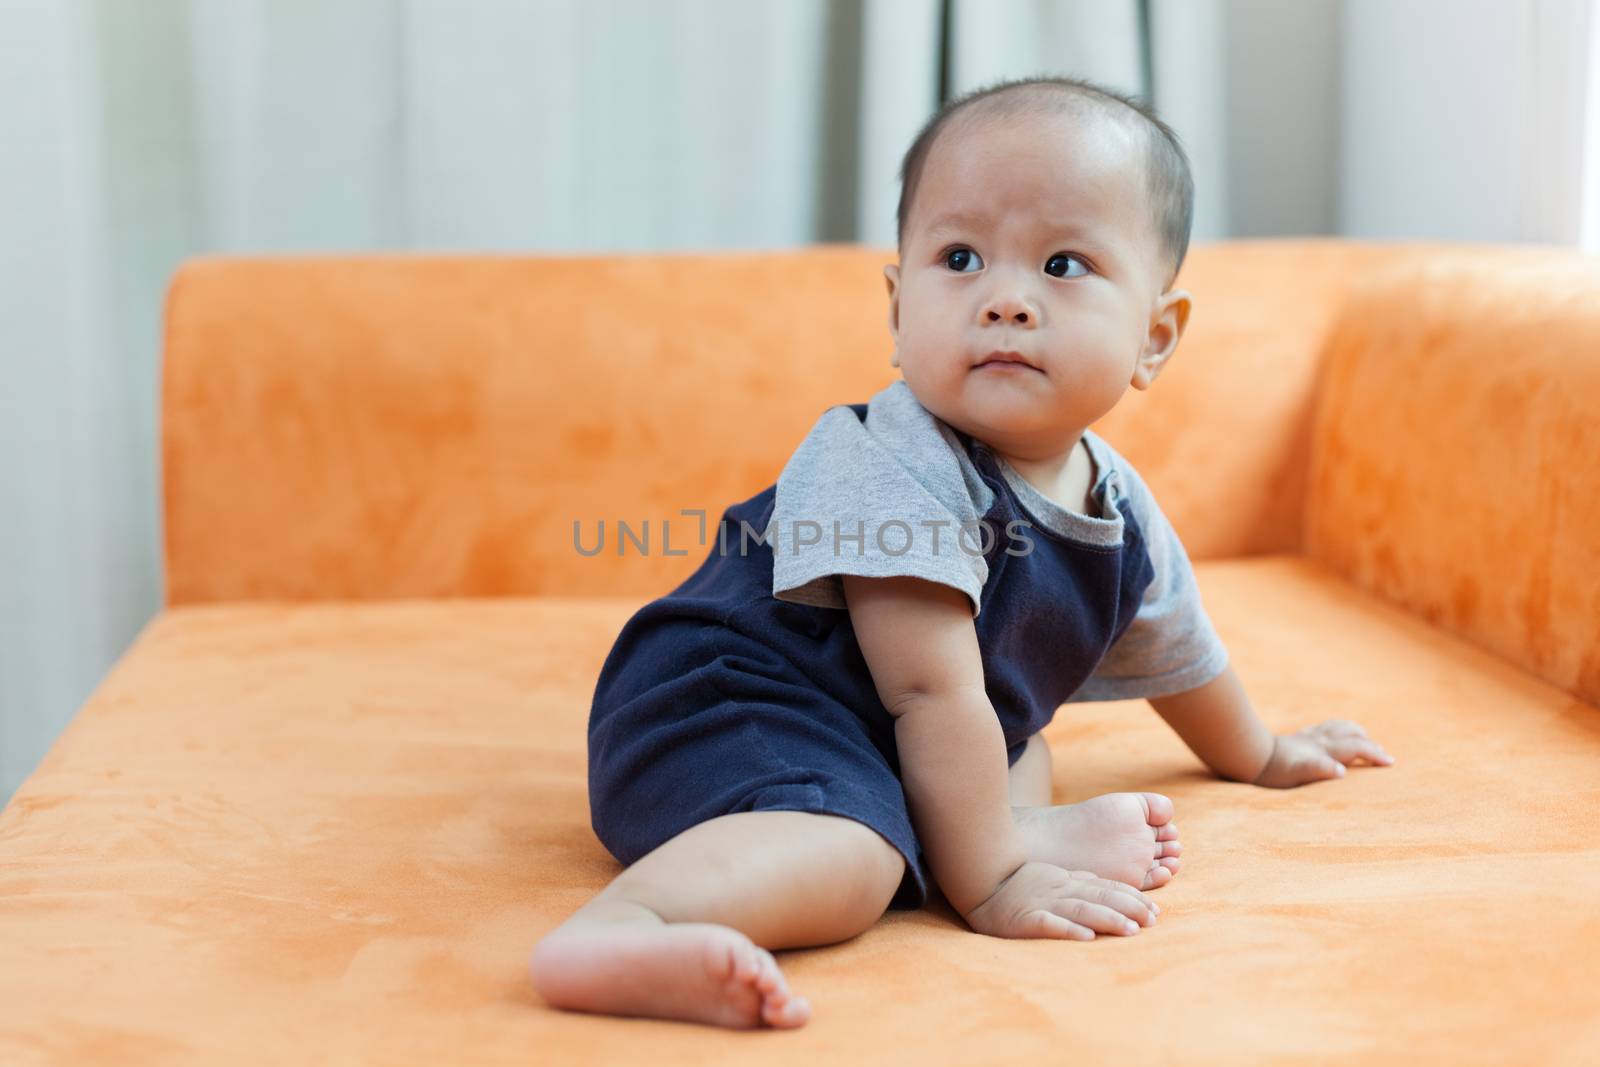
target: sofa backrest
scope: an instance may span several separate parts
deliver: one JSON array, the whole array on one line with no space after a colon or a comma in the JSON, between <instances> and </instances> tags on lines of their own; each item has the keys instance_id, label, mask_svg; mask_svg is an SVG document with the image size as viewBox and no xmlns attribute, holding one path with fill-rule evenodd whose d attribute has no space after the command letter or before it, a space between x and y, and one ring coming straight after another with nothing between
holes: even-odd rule
<instances>
[{"instance_id":1,"label":"sofa backrest","mask_svg":"<svg viewBox=\"0 0 1600 1067\"><path fill-rule=\"evenodd\" d=\"M1305 552L1372 592L1484 647L1593 703L1600 703L1600 258L1539 246L1448 246L1388 263L1359 281L1330 336L1324 359L1308 474Z\"/></svg>"},{"instance_id":2,"label":"sofa backrest","mask_svg":"<svg viewBox=\"0 0 1600 1067\"><path fill-rule=\"evenodd\" d=\"M527 595L645 594L691 571L700 524L681 510L703 508L713 524L721 509L769 484L824 407L865 397L893 380L880 254L846 246L791 253L544 256L402 255L196 259L181 266L168 293L162 413L168 603L231 600ZM638 535L649 523L649 553L616 551L619 518ZM575 519L588 547L605 520L605 551L588 557L573 548ZM671 519L671 556L663 553L661 523Z\"/></svg>"},{"instance_id":3,"label":"sofa backrest","mask_svg":"<svg viewBox=\"0 0 1600 1067\"><path fill-rule=\"evenodd\" d=\"M238 600L527 595L659 595L686 577L704 557L697 507L711 528L724 508L769 486L812 423L831 404L864 401L895 378L883 265L895 261L892 248L828 245L781 251L567 256L397 255L200 258L182 265L167 295L162 424L167 603ZM1321 239L1196 244L1179 279L1196 301L1180 350L1149 392L1132 391L1095 427L1138 466L1196 559L1299 550L1315 376L1326 333L1353 281L1406 249ZM616 536L619 518L639 537L648 525L648 551ZM573 541L594 547L604 519L603 551L584 556Z\"/></svg>"}]
</instances>

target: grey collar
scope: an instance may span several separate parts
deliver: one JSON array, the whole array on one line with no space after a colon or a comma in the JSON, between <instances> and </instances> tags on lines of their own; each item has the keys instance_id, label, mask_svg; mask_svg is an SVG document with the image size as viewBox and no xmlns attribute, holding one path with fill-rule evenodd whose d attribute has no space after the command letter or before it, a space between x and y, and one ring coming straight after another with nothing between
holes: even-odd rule
<instances>
[{"instance_id":1,"label":"grey collar","mask_svg":"<svg viewBox=\"0 0 1600 1067\"><path fill-rule=\"evenodd\" d=\"M881 431L892 435L896 428L907 427L900 432L912 433L918 424L935 426L957 458L966 487L982 515L993 505L993 490L976 468L961 439L969 440L974 453L986 454L1023 507L1026 519L1058 537L1098 546L1116 547L1122 545L1125 535L1123 514L1117 506L1122 490L1110 444L1093 431L1086 428L1083 435L1096 472L1090 495L1105 517L1087 515L1058 505L1026 481L1013 467L981 441L961 433L923 407L904 379L898 379L876 395L869 406L879 408L878 417L887 417L888 428Z\"/></svg>"},{"instance_id":2,"label":"grey collar","mask_svg":"<svg viewBox=\"0 0 1600 1067\"><path fill-rule=\"evenodd\" d=\"M1093 516L1069 509L1046 496L1030 483L1005 460L981 441L973 440L974 450L981 450L990 457L1006 483L1017 497L1030 521L1062 537L1092 544L1115 547L1123 542L1125 530L1122 512L1116 505L1120 487L1115 465L1104 442L1094 431L1085 429L1083 437L1095 466L1096 476L1090 495L1106 517Z\"/></svg>"}]
</instances>

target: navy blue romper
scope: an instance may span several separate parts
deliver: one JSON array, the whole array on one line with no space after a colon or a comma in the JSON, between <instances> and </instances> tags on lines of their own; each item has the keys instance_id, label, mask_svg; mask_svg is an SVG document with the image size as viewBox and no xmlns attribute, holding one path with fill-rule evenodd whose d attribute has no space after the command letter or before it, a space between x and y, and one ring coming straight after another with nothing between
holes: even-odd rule
<instances>
[{"instance_id":1,"label":"navy blue romper","mask_svg":"<svg viewBox=\"0 0 1600 1067\"><path fill-rule=\"evenodd\" d=\"M899 850L907 864L890 909L920 909L936 886L910 819L900 776L893 718L882 705L846 610L791 603L773 596L773 548L758 543L741 556L739 520L764 531L774 506L775 485L725 510L719 522L727 529L695 573L670 593L643 606L624 625L599 674L588 727L588 778L592 828L608 851L626 867L695 824L729 813L760 810L810 811L850 817L875 829ZM1001 531L1015 518L1031 524L1032 552L1007 551L1006 537L994 537L975 623L987 691L1002 726L1010 766L1132 622L1154 573L1141 531L1126 497L1114 496L1126 530L1121 545L1096 545L1062 536L1026 512L985 444L956 429L956 435L995 496L984 519ZM867 404L846 404L865 422Z\"/></svg>"}]
</instances>

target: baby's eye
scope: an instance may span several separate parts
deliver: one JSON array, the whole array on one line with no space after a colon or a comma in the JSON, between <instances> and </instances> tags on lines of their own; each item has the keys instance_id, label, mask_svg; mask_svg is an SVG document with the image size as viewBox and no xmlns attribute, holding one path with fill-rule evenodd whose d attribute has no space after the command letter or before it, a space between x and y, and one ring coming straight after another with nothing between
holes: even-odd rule
<instances>
[{"instance_id":1,"label":"baby's eye","mask_svg":"<svg viewBox=\"0 0 1600 1067\"><path fill-rule=\"evenodd\" d=\"M1083 260L1074 255L1066 253L1057 253L1048 261L1045 268L1046 272L1058 277L1077 277L1089 273ZM1078 263L1082 269L1075 273L1058 273L1051 267L1059 262L1064 264L1066 260ZM1067 269L1063 266L1063 270Z\"/></svg>"},{"instance_id":2,"label":"baby's eye","mask_svg":"<svg viewBox=\"0 0 1600 1067\"><path fill-rule=\"evenodd\" d=\"M964 248L955 248L946 253L945 258L946 265L954 268L957 272L964 273L969 272L964 269L964 264L976 260L980 266L982 262L975 251ZM957 257L968 257L961 261L962 266L951 262Z\"/></svg>"}]
</instances>

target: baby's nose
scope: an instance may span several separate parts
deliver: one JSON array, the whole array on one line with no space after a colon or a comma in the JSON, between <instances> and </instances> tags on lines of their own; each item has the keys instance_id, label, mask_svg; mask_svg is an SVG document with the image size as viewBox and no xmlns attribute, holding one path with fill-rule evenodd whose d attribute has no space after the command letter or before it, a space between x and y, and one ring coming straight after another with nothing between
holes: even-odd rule
<instances>
[{"instance_id":1,"label":"baby's nose","mask_svg":"<svg viewBox=\"0 0 1600 1067\"><path fill-rule=\"evenodd\" d=\"M1006 321L1021 326L1031 326L1037 323L1037 315L1027 302L1017 297L1000 297L991 301L985 308L983 317L986 322Z\"/></svg>"}]
</instances>

